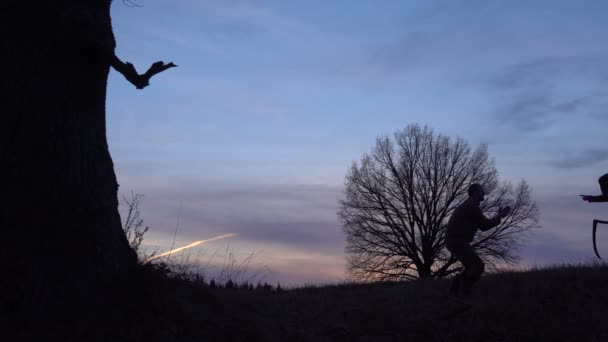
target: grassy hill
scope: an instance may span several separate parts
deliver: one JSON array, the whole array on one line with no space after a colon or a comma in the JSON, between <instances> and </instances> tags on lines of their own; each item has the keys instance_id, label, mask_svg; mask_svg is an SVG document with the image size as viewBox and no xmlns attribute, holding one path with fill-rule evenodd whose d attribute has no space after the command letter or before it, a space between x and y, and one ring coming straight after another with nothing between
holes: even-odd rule
<instances>
[{"instance_id":1,"label":"grassy hill","mask_svg":"<svg viewBox=\"0 0 608 342\"><path fill-rule=\"evenodd\" d=\"M152 341L577 341L608 341L608 266L604 264L552 267L523 272L510 272L486 275L481 280L469 305L446 296L449 280L364 284L348 284L319 287L308 287L279 291L253 291L241 289L211 288L201 283L169 278L156 270L143 269L133 282L122 286L123 292L111 300L114 312L96 316L96 321L85 315L71 318L70 335L79 336L73 340ZM66 334L57 329L56 334L46 336Z\"/></svg>"},{"instance_id":2,"label":"grassy hill","mask_svg":"<svg viewBox=\"0 0 608 342\"><path fill-rule=\"evenodd\" d=\"M408 340L441 341L608 341L608 266L566 266L541 269L525 272L512 272L488 275L479 283L470 307L445 295L449 280L359 285L347 285L297 289L283 293L251 296L236 292L224 295L224 303L243 309L251 317L255 316L257 330L266 341L401 341Z\"/></svg>"}]
</instances>

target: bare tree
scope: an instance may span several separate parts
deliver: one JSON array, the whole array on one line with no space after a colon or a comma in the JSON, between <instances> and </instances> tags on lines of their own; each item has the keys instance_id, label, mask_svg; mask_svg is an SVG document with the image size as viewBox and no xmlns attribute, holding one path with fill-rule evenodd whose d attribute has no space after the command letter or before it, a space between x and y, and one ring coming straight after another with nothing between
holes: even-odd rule
<instances>
[{"instance_id":1,"label":"bare tree","mask_svg":"<svg viewBox=\"0 0 608 342\"><path fill-rule=\"evenodd\" d=\"M529 187L523 179L515 188L508 182L499 182L498 175L493 159L489 158L487 146L483 144L473 150L464 139L435 134L432 129L413 124L395 133L392 140L387 136L378 138L370 154L364 154L359 164L354 161L345 177L345 197L341 202L337 213L347 237L348 268L351 275L361 280L395 280L445 277L460 269L444 246L444 236L446 223L456 206L466 198L468 184L481 183L488 194L481 206L483 212L492 212L503 206L510 205L512 210L499 226L489 231L478 234L472 245L491 269L499 267L501 263L511 264L517 261L516 250L521 244L525 232L537 225L538 210L535 203L531 201Z\"/></svg>"}]
</instances>

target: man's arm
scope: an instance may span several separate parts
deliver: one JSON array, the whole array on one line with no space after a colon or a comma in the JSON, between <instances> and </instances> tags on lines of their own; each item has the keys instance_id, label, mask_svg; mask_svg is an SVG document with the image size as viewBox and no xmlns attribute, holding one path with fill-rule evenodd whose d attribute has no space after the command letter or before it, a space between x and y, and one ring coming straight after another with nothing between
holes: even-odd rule
<instances>
[{"instance_id":1,"label":"man's arm","mask_svg":"<svg viewBox=\"0 0 608 342\"><path fill-rule=\"evenodd\" d=\"M496 216L490 219L489 219L484 216L483 215L483 220L481 226L480 224L479 229L482 231L486 231L500 224L501 220L501 219L497 214Z\"/></svg>"},{"instance_id":2,"label":"man's arm","mask_svg":"<svg viewBox=\"0 0 608 342\"><path fill-rule=\"evenodd\" d=\"M474 209L474 215L475 219L478 224L478 228L482 231L486 231L500 224L501 220L501 218L499 214L490 219L485 216L479 207L475 206Z\"/></svg>"}]
</instances>

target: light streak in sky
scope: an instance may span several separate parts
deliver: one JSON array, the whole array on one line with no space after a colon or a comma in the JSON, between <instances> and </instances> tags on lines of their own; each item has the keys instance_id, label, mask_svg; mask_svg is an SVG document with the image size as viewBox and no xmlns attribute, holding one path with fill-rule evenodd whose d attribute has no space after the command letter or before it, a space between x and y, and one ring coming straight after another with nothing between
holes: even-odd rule
<instances>
[{"instance_id":1,"label":"light streak in sky","mask_svg":"<svg viewBox=\"0 0 608 342\"><path fill-rule=\"evenodd\" d=\"M146 262L165 256L179 252L186 249L191 248L204 243L208 242L222 239L236 236L238 234L230 233L203 240L199 240L189 244L188 245L173 249L155 256L153 256L143 261Z\"/></svg>"}]
</instances>

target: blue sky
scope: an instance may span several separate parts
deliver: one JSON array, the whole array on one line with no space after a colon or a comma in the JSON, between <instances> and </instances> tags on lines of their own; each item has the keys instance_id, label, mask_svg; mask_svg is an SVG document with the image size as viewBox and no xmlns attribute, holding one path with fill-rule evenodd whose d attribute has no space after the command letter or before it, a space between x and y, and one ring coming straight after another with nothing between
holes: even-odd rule
<instances>
[{"instance_id":1,"label":"blue sky","mask_svg":"<svg viewBox=\"0 0 608 342\"><path fill-rule=\"evenodd\" d=\"M377 136L391 133L411 123L431 126L438 133L466 138L473 146L486 142L502 178L516 182L525 177L533 189L533 197L539 206L541 227L528 237L528 245L521 251L521 267L591 259L591 219L608 215L605 205L583 203L577 194L599 192L597 178L608 171L608 45L607 3L600 1L322 1L188 0L159 1L139 0L140 8L130 8L115 0L112 11L118 55L143 70L156 60L173 61L180 66L156 76L144 91L137 90L113 70L110 75L107 104L108 138L122 194L132 191L145 194L142 211L150 230L146 244L164 250L170 246L178 217L177 245L234 231L239 236L201 246L208 259L213 250L225 251L227 245L241 256L257 251L256 264L269 266L269 280L292 284L338 281L344 277L344 237L335 214L347 166L370 150ZM599 232L598 242L608 253L608 232Z\"/></svg>"}]
</instances>

